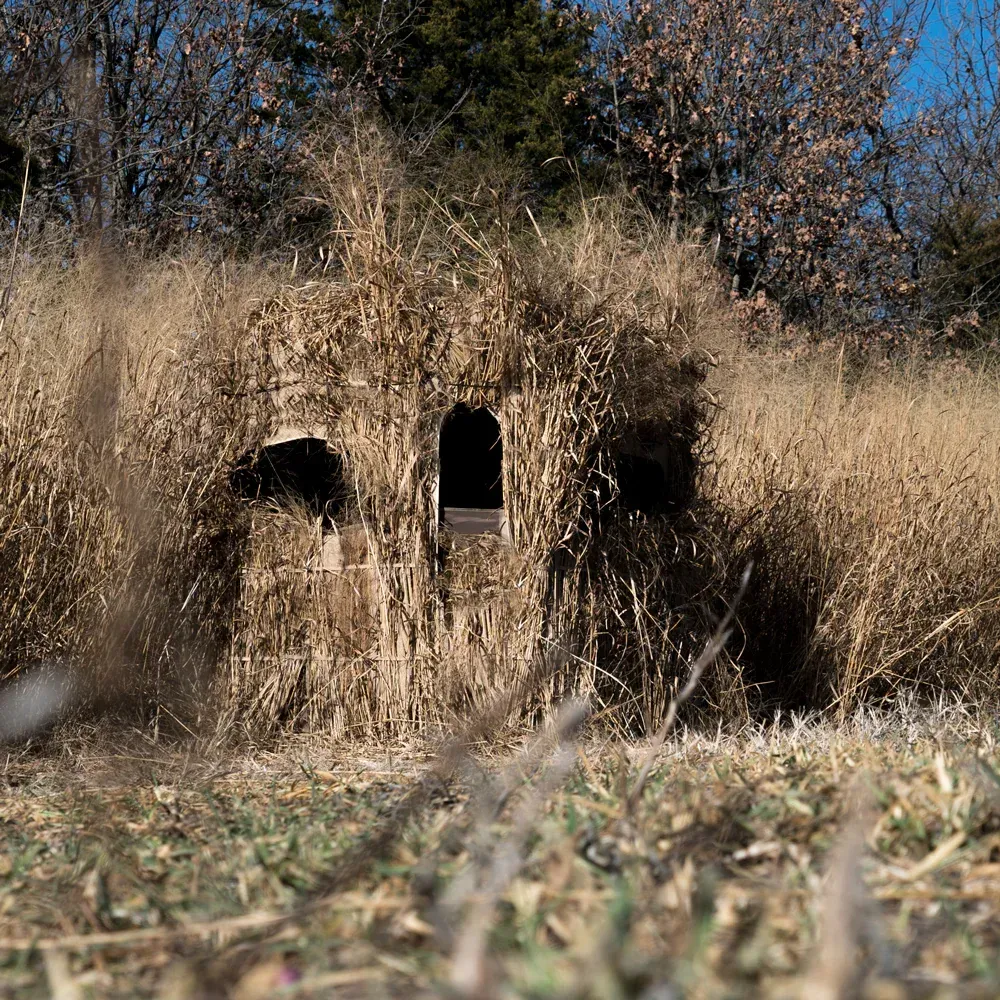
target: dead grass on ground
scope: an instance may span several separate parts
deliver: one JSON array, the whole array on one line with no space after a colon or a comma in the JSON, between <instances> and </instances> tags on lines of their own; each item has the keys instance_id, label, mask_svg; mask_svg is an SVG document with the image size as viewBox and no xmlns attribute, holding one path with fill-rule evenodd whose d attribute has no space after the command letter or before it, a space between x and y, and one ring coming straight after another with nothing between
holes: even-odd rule
<instances>
[{"instance_id":1,"label":"dead grass on ground","mask_svg":"<svg viewBox=\"0 0 1000 1000\"><path fill-rule=\"evenodd\" d=\"M995 731L954 707L942 706L934 717L906 707L890 717L860 712L841 727L798 718L747 729L738 736L682 734L668 742L631 817L623 798L646 751L592 740L566 743L552 730L475 754L456 781L442 783L345 884L315 895L413 788L431 757L407 743L359 748L301 739L278 750L214 759L166 752L138 734L128 753L101 753L92 733L61 759L27 751L6 761L0 798L4 818L0 891L0 995L82 997L462 996L474 997L985 997L995 995L1000 947L1000 752ZM482 953L471 962L467 928L482 919Z\"/></svg>"}]
</instances>

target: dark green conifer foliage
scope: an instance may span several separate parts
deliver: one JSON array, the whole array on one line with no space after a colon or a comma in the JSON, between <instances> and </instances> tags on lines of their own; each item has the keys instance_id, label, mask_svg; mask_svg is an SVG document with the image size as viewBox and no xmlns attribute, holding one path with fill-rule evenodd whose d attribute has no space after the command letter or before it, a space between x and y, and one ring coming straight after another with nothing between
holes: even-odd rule
<instances>
[{"instance_id":1,"label":"dark green conifer foliage","mask_svg":"<svg viewBox=\"0 0 1000 1000\"><path fill-rule=\"evenodd\" d=\"M545 161L562 156L577 157L583 148L586 122L585 110L569 96L581 90L587 58L588 32L586 24L563 5L529 0L428 0L386 5L379 0L338 0L338 19L342 26L357 25L356 45L352 46L355 78L362 76L392 125L412 138L431 136L453 149L495 154L520 163L534 175Z\"/></svg>"},{"instance_id":2,"label":"dark green conifer foliage","mask_svg":"<svg viewBox=\"0 0 1000 1000\"><path fill-rule=\"evenodd\" d=\"M982 322L996 319L1000 313L1000 219L995 212L975 203L962 203L955 206L938 220L932 231L931 250L937 264L932 269L929 285L932 297L939 309L949 313L959 310L976 310Z\"/></svg>"}]
</instances>

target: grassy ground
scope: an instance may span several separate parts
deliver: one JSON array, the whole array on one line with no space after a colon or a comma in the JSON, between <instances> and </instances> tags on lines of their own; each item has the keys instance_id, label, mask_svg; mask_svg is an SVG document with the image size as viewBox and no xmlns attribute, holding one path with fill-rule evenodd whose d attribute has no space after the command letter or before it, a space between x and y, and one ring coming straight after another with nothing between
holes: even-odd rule
<instances>
[{"instance_id":1,"label":"grassy ground","mask_svg":"<svg viewBox=\"0 0 1000 1000\"><path fill-rule=\"evenodd\" d=\"M790 723L717 739L686 735L665 746L633 816L624 805L645 748L587 742L557 746L543 740L467 756L455 781L427 781L430 753L404 748L358 751L314 743L286 747L281 753L212 759L163 752L150 744L101 753L93 740L64 742L59 757L39 751L9 757L0 775L0 996L234 998L297 996L636 997L986 997L1000 991L1000 754L992 731L960 719L934 725L856 719L847 727Z\"/></svg>"}]
</instances>

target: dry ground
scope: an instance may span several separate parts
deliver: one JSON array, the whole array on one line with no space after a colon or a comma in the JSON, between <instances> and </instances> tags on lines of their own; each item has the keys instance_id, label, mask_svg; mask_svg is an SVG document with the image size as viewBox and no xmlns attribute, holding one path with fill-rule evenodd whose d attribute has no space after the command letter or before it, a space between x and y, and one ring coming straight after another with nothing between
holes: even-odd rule
<instances>
[{"instance_id":1,"label":"dry ground","mask_svg":"<svg viewBox=\"0 0 1000 1000\"><path fill-rule=\"evenodd\" d=\"M729 737L683 734L665 746L634 817L622 805L645 749L586 739L559 752L546 743L475 749L455 781L420 781L433 761L426 749L373 747L365 754L315 742L287 745L281 752L210 758L163 750L137 737L126 750L82 735L64 740L60 750L12 753L0 772L0 996L195 998L445 996L653 998L684 997L987 997L1000 992L1000 732L953 709L933 719L856 717L843 728L792 720Z\"/></svg>"}]
</instances>

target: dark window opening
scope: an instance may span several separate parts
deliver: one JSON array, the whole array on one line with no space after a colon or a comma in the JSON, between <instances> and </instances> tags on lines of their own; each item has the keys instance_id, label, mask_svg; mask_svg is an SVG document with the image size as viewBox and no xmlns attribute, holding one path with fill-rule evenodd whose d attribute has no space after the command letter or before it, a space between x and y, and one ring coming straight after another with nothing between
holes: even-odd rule
<instances>
[{"instance_id":1,"label":"dark window opening","mask_svg":"<svg viewBox=\"0 0 1000 1000\"><path fill-rule=\"evenodd\" d=\"M330 450L325 440L313 437L302 437L265 446L245 454L230 473L230 485L236 496L245 501L268 501L284 506L302 504L314 517L323 517L325 527L330 527L346 505L349 495L345 481L342 456Z\"/></svg>"},{"instance_id":2,"label":"dark window opening","mask_svg":"<svg viewBox=\"0 0 1000 1000\"><path fill-rule=\"evenodd\" d=\"M666 502L666 479L662 465L651 457L620 453L615 458L615 472L618 488L618 504L626 511L650 515L662 512Z\"/></svg>"},{"instance_id":3,"label":"dark window opening","mask_svg":"<svg viewBox=\"0 0 1000 1000\"><path fill-rule=\"evenodd\" d=\"M445 417L441 429L439 449L440 470L439 495L442 522L461 534L501 530L503 498L502 483L502 448L500 423L486 406L473 410L464 404L458 404Z\"/></svg>"},{"instance_id":4,"label":"dark window opening","mask_svg":"<svg viewBox=\"0 0 1000 1000\"><path fill-rule=\"evenodd\" d=\"M633 515L654 516L671 512L670 493L670 483L663 463L653 456L653 450L640 444L614 453L607 473L598 475L595 484L595 495L598 523L607 524L622 514Z\"/></svg>"}]
</instances>

